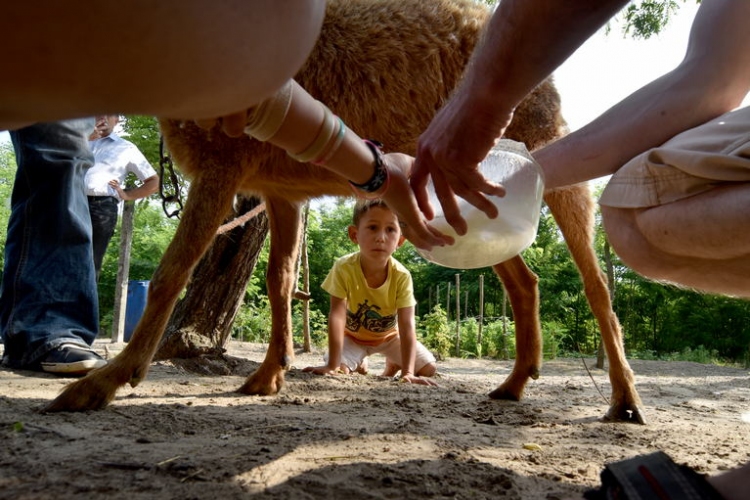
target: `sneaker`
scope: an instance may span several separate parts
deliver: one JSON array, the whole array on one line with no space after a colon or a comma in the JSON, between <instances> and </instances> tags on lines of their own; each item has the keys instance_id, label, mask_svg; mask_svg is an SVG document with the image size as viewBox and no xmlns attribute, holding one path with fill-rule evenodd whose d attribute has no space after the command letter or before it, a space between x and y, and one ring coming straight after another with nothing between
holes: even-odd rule
<instances>
[{"instance_id":1,"label":"sneaker","mask_svg":"<svg viewBox=\"0 0 750 500\"><path fill-rule=\"evenodd\" d=\"M106 365L108 362L91 349L75 344L63 344L58 347L47 354L40 363L42 371L55 374L70 375L83 375L94 369Z\"/></svg>"}]
</instances>

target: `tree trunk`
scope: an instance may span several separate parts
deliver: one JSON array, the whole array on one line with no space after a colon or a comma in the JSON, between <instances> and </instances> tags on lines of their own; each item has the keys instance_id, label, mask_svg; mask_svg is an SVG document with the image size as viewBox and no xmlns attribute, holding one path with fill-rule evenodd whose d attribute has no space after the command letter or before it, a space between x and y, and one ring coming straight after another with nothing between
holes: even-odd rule
<instances>
[{"instance_id":1,"label":"tree trunk","mask_svg":"<svg viewBox=\"0 0 750 500\"><path fill-rule=\"evenodd\" d=\"M223 352L226 342L231 334L231 328L235 317L242 304L247 284L253 272L268 231L268 221L264 211L245 223L217 236L213 243L194 270L185 295L177 304L171 316L161 345L154 359L190 358L210 353ZM246 214L260 203L257 198L245 198L239 197L237 215Z\"/></svg>"}]
</instances>

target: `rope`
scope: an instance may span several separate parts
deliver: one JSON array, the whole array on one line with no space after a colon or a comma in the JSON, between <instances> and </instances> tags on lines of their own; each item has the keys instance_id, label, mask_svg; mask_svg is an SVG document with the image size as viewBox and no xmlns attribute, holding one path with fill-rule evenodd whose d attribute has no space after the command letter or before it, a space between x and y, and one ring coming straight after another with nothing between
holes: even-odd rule
<instances>
[{"instance_id":1,"label":"rope","mask_svg":"<svg viewBox=\"0 0 750 500\"><path fill-rule=\"evenodd\" d=\"M255 217L265 210L265 204L266 203L262 202L252 210L247 212L241 216L236 218L229 222L224 224L218 228L216 234L218 235L222 234L239 226L245 223L251 219Z\"/></svg>"}]
</instances>

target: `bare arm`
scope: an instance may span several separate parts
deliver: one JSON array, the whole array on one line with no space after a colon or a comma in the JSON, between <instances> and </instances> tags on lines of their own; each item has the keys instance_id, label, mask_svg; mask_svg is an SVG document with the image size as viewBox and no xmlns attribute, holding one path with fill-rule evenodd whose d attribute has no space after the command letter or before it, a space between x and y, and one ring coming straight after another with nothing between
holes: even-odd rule
<instances>
[{"instance_id":1,"label":"bare arm","mask_svg":"<svg viewBox=\"0 0 750 500\"><path fill-rule=\"evenodd\" d=\"M256 0L249 2L242 0L159 2L136 0L122 3L85 1L69 4L52 0L4 3L0 24L6 58L0 85L0 129L15 128L29 123L110 113L140 114L189 119L223 116L254 105L272 93L299 70L314 45L322 25L325 8L325 0Z\"/></svg>"},{"instance_id":2,"label":"bare arm","mask_svg":"<svg viewBox=\"0 0 750 500\"><path fill-rule=\"evenodd\" d=\"M505 130L518 103L628 1L626 0L503 0L492 17L484 39L475 52L461 84L452 99L440 111L420 138L414 172L411 180L419 205L430 219L433 214L426 192L427 175L431 176L448 221L460 234L465 234L466 226L458 211L455 195L462 197L492 217L498 213L485 194L502 195L502 189L484 180L477 170L477 166Z\"/></svg>"},{"instance_id":3,"label":"bare arm","mask_svg":"<svg viewBox=\"0 0 750 500\"><path fill-rule=\"evenodd\" d=\"M664 142L678 133L702 124L738 106L750 88L750 30L747 25L750 14L750 3L746 0L703 0L692 27L686 56L678 67L632 94L586 126L535 153L535 157L546 173L546 188L556 188L612 174L633 157Z\"/></svg>"},{"instance_id":4,"label":"bare arm","mask_svg":"<svg viewBox=\"0 0 750 500\"><path fill-rule=\"evenodd\" d=\"M118 181L114 180L110 181L110 185L117 190L122 200L127 201L140 199L149 196L157 191L159 186L159 179L158 174L145 179L141 185L135 188L127 190L122 189Z\"/></svg>"},{"instance_id":5,"label":"bare arm","mask_svg":"<svg viewBox=\"0 0 750 500\"><path fill-rule=\"evenodd\" d=\"M341 363L341 356L343 348L345 323L346 321L346 299L330 296L330 305L328 331L328 347L329 355L327 365L316 367L307 367L302 371L306 371L321 375L332 374L337 373Z\"/></svg>"},{"instance_id":6,"label":"bare arm","mask_svg":"<svg viewBox=\"0 0 750 500\"><path fill-rule=\"evenodd\" d=\"M408 178L413 159L397 152L383 156L390 178L389 185L382 197L405 225L403 234L416 246L429 249L436 245L442 245L452 240L448 237L444 237L425 223L409 184ZM325 118L323 105L292 80L292 96L290 106L285 118L277 132L267 141L292 153L305 150L314 140ZM350 181L360 184L365 182L373 175L375 160L372 152L360 137L352 130L346 129L343 141L323 166L333 172ZM230 136L241 135L245 124L244 114L236 123L230 124L223 122L222 127ZM214 124L210 122L201 124L205 127Z\"/></svg>"}]
</instances>

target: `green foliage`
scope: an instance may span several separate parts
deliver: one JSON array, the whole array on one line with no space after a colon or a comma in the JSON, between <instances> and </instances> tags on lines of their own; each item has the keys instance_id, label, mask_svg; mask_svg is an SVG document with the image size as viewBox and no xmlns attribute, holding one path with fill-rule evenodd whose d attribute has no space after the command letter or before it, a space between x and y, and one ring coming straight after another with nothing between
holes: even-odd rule
<instances>
[{"instance_id":1,"label":"green foliage","mask_svg":"<svg viewBox=\"0 0 750 500\"><path fill-rule=\"evenodd\" d=\"M451 335L447 317L445 312L440 305L436 305L431 312L425 315L418 325L423 344L440 360L449 357L454 347L454 340Z\"/></svg>"},{"instance_id":2,"label":"green foliage","mask_svg":"<svg viewBox=\"0 0 750 500\"><path fill-rule=\"evenodd\" d=\"M120 122L123 131L122 135L135 144L153 166L158 165L160 158L159 150L160 134L156 118L149 116L128 116Z\"/></svg>"},{"instance_id":3,"label":"green foliage","mask_svg":"<svg viewBox=\"0 0 750 500\"><path fill-rule=\"evenodd\" d=\"M4 249L6 240L6 229L10 214L11 197L15 176L16 168L15 156L11 142L0 142L0 222L3 226L0 230L0 244ZM0 252L0 270L3 270L4 258L4 252Z\"/></svg>"},{"instance_id":4,"label":"green foliage","mask_svg":"<svg viewBox=\"0 0 750 500\"><path fill-rule=\"evenodd\" d=\"M481 358L484 352L482 343L478 337L479 332L478 321L474 318L468 318L460 323L460 341L459 345L462 358Z\"/></svg>"},{"instance_id":5,"label":"green foliage","mask_svg":"<svg viewBox=\"0 0 750 500\"><path fill-rule=\"evenodd\" d=\"M322 347L327 346L328 332L328 317L320 311L315 309L310 309L309 316L310 336L312 345ZM292 320L293 330L293 339L296 345L302 345L304 340L303 331L302 303L298 302L294 304Z\"/></svg>"},{"instance_id":6,"label":"green foliage","mask_svg":"<svg viewBox=\"0 0 750 500\"><path fill-rule=\"evenodd\" d=\"M634 38L648 39L652 36L661 32L668 23L670 19L679 9L679 4L674 0L642 0L638 3L631 3L626 7L624 15L625 25L622 32L626 35L630 35Z\"/></svg>"},{"instance_id":7,"label":"green foliage","mask_svg":"<svg viewBox=\"0 0 750 500\"><path fill-rule=\"evenodd\" d=\"M483 328L482 339L483 350L488 357L499 359L514 359L516 355L515 332L515 325L513 321L501 318L500 320L490 322Z\"/></svg>"},{"instance_id":8,"label":"green foliage","mask_svg":"<svg viewBox=\"0 0 750 500\"><path fill-rule=\"evenodd\" d=\"M567 335L567 330L563 325L556 321L543 321L541 325L543 348L543 355L544 359L555 359L559 356L562 341Z\"/></svg>"},{"instance_id":9,"label":"green foliage","mask_svg":"<svg viewBox=\"0 0 750 500\"><path fill-rule=\"evenodd\" d=\"M271 315L270 306L267 297L263 296L257 298L252 302L244 304L239 310L234 322L232 329L232 338L237 340L249 342L266 343L270 341L271 327Z\"/></svg>"}]
</instances>

